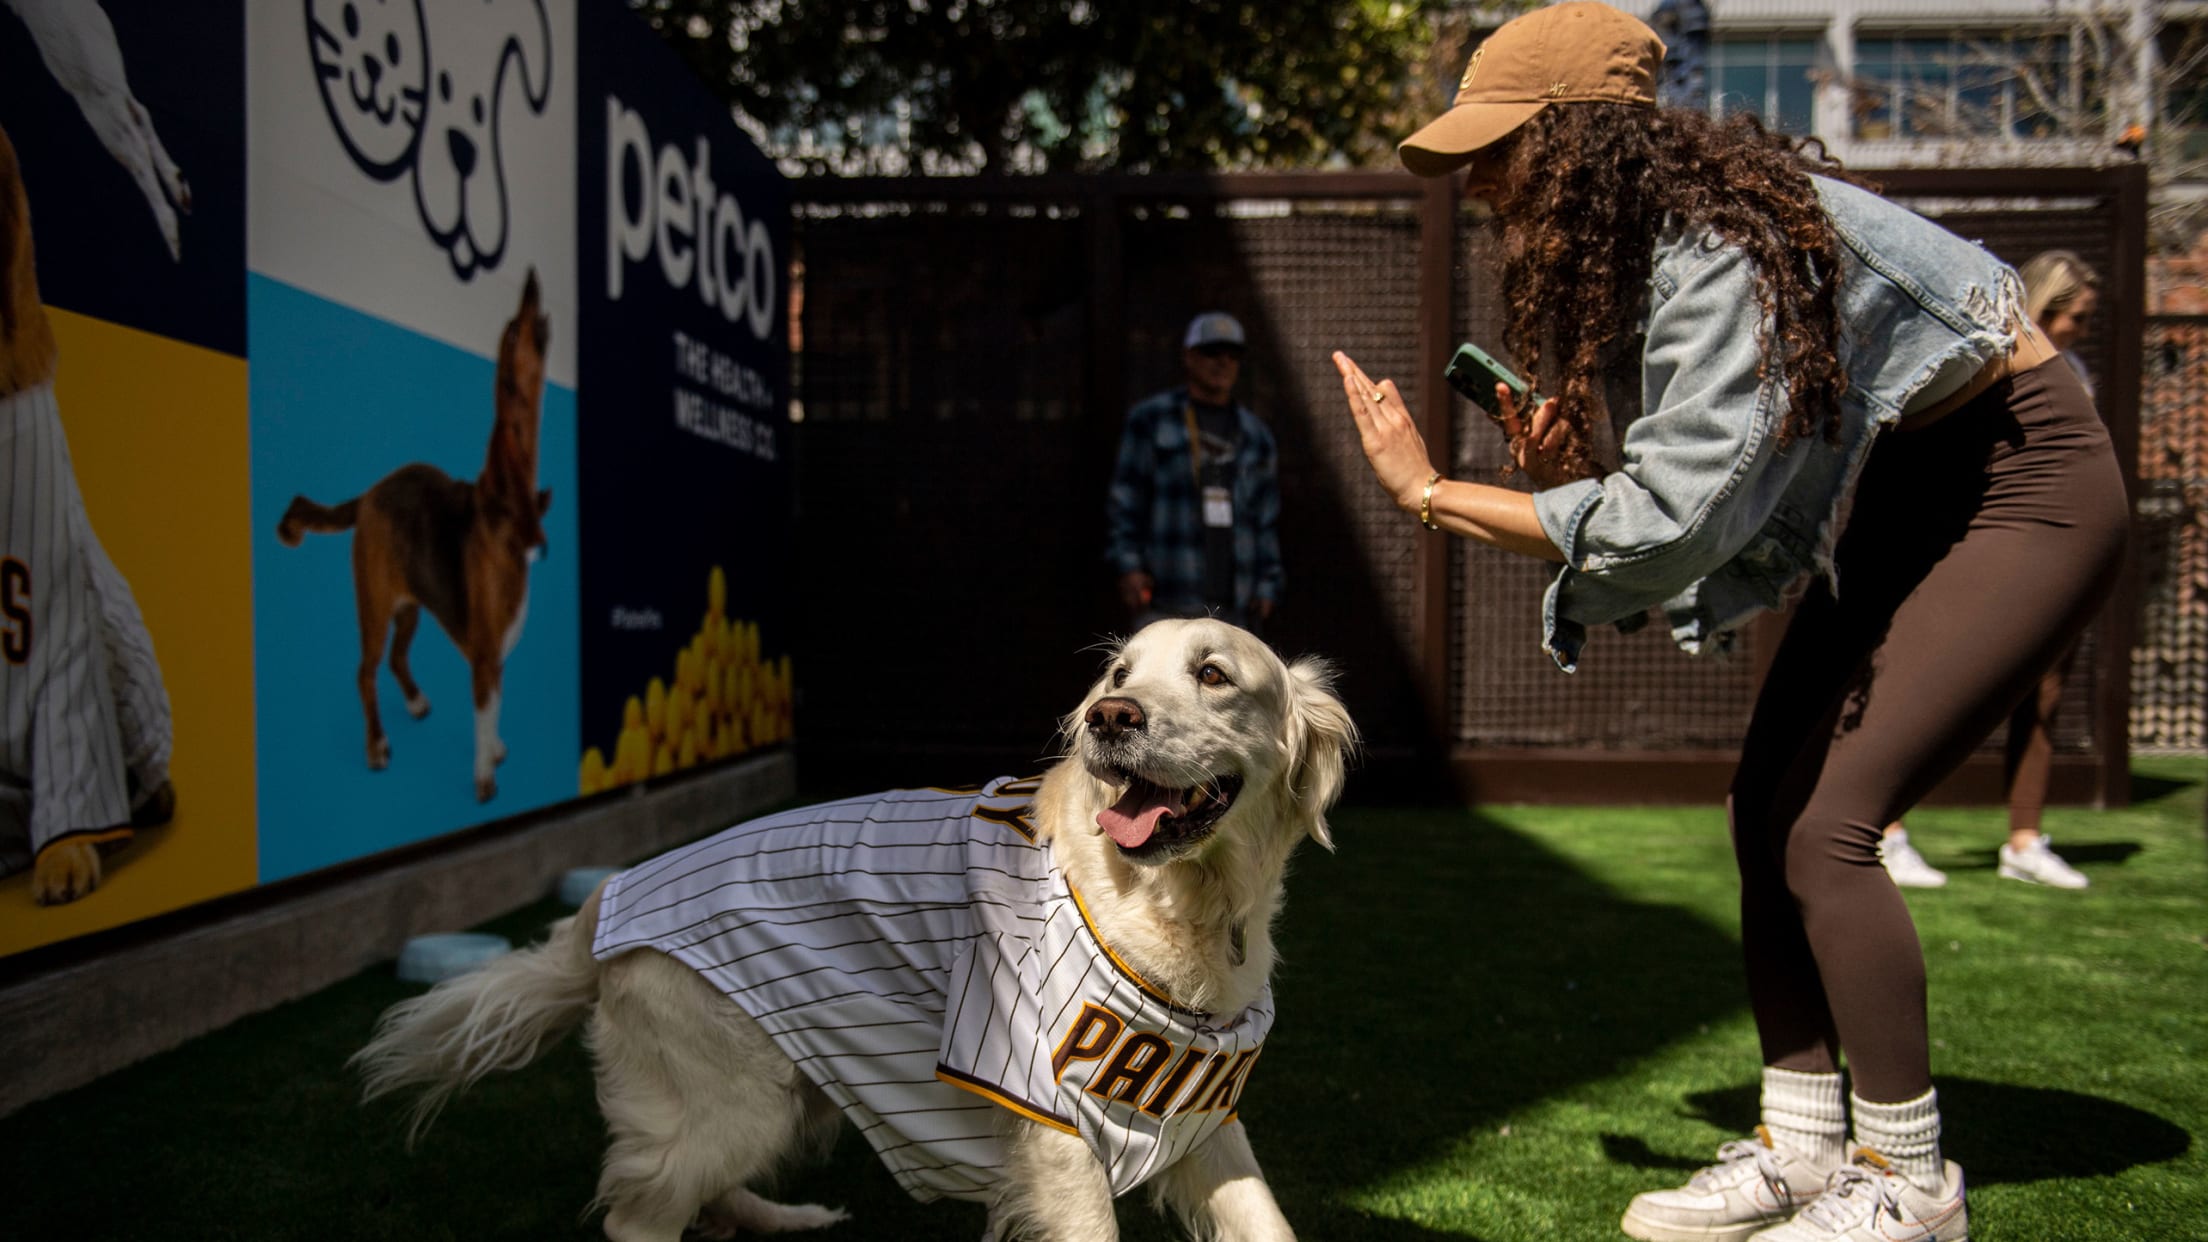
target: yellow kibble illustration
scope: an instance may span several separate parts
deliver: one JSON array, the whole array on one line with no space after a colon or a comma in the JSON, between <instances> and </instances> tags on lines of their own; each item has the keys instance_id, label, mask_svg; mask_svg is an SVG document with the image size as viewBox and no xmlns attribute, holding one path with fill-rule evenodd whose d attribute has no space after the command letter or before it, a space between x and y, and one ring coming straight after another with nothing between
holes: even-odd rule
<instances>
[{"instance_id":1,"label":"yellow kibble illustration","mask_svg":"<svg viewBox=\"0 0 2208 1242\"><path fill-rule=\"evenodd\" d=\"M619 730L609 752L588 747L577 764L578 790L585 796L733 756L790 738L794 684L790 655L763 656L760 623L728 614L728 579L723 567L711 566L707 576L706 607L689 639L675 652L670 668L650 678L641 696L631 695L623 703Z\"/></svg>"},{"instance_id":2,"label":"yellow kibble illustration","mask_svg":"<svg viewBox=\"0 0 2208 1242\"><path fill-rule=\"evenodd\" d=\"M633 727L623 731L616 744L614 765L606 786L611 787L641 779L648 774L650 755L649 734L641 721Z\"/></svg>"},{"instance_id":3,"label":"yellow kibble illustration","mask_svg":"<svg viewBox=\"0 0 2208 1242\"><path fill-rule=\"evenodd\" d=\"M687 729L692 715L692 699L690 691L678 685L669 696L667 708L667 737L671 740L679 738Z\"/></svg>"}]
</instances>

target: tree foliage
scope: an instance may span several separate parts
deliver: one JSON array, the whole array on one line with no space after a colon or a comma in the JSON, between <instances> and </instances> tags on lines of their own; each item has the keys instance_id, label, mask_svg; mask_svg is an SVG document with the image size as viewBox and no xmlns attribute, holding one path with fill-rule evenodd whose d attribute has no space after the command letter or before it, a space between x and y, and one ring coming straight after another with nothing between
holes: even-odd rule
<instances>
[{"instance_id":1,"label":"tree foliage","mask_svg":"<svg viewBox=\"0 0 2208 1242\"><path fill-rule=\"evenodd\" d=\"M845 173L1140 171L1379 165L1392 160L1393 141L1448 100L1433 87L1437 0L751 0L630 0L732 106L768 151L799 171Z\"/></svg>"}]
</instances>

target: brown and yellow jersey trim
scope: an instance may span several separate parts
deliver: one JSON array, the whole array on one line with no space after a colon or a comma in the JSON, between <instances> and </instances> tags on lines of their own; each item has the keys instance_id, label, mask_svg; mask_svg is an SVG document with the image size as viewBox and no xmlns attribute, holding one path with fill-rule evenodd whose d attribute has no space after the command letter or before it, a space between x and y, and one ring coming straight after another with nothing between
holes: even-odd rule
<instances>
[{"instance_id":1,"label":"brown and yellow jersey trim","mask_svg":"<svg viewBox=\"0 0 2208 1242\"><path fill-rule=\"evenodd\" d=\"M1081 916L1085 927L1099 949L1121 975L1153 999L1181 1014L1209 1018L1209 1012L1190 1008L1177 1003L1161 988L1149 981L1117 954L1100 932L1080 893L1068 878L1067 888Z\"/></svg>"},{"instance_id":2,"label":"brown and yellow jersey trim","mask_svg":"<svg viewBox=\"0 0 2208 1242\"><path fill-rule=\"evenodd\" d=\"M1000 1087L968 1076L939 1063L935 1072L937 1079L949 1085L975 1094L1036 1123L1070 1134L1078 1135L1078 1128L1073 1122L1041 1107L1009 1094Z\"/></svg>"}]
</instances>

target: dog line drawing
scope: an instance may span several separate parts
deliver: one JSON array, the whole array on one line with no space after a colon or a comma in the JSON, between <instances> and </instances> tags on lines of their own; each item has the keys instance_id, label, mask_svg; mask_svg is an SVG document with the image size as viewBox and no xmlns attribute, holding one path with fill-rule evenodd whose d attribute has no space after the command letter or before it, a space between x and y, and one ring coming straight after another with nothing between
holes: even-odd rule
<instances>
[{"instance_id":1,"label":"dog line drawing","mask_svg":"<svg viewBox=\"0 0 2208 1242\"><path fill-rule=\"evenodd\" d=\"M480 4L428 4L413 0L304 0L308 49L326 113L344 150L363 173L380 182L409 174L418 217L462 281L499 266L506 247L509 217L502 137L508 87L515 86L531 112L542 115L551 99L552 29L542 0L487 0Z\"/></svg>"},{"instance_id":2,"label":"dog line drawing","mask_svg":"<svg viewBox=\"0 0 2208 1242\"><path fill-rule=\"evenodd\" d=\"M190 214L193 200L188 182L161 142L148 113L131 91L113 24L96 0L0 0L24 22L49 71L76 102L105 149L127 170L146 201L174 261L181 262L180 213Z\"/></svg>"},{"instance_id":3,"label":"dog line drawing","mask_svg":"<svg viewBox=\"0 0 2208 1242\"><path fill-rule=\"evenodd\" d=\"M286 546L298 547L307 533L353 532L352 559L361 648L357 679L366 725L367 764L373 771L387 768L392 750L378 711L376 676L389 638L389 664L415 720L431 709L410 671L409 650L423 607L433 615L470 665L475 717L475 794L481 803L496 796L495 768L507 755L497 732L504 662L518 640L526 613L528 568L546 542L541 520L552 495L535 487L549 317L542 310L536 272L530 268L517 311L503 331L497 357L494 422L483 470L473 483L454 479L436 467L419 461L396 469L356 498L331 507L297 495L278 524L277 535Z\"/></svg>"}]
</instances>

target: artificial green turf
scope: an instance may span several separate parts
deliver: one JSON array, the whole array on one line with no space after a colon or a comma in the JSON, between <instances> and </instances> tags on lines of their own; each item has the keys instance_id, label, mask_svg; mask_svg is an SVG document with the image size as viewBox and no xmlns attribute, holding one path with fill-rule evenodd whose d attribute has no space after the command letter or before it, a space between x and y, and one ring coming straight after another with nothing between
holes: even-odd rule
<instances>
[{"instance_id":1,"label":"artificial green turf","mask_svg":"<svg viewBox=\"0 0 2208 1242\"><path fill-rule=\"evenodd\" d=\"M1672 1183L1754 1122L1757 1052L1739 981L1732 867L1717 809L1348 809L1336 815L1337 855L1305 851L1290 882L1275 1032L1241 1109L1270 1180L1301 1237L1352 1241L1614 1239L1618 1212L1637 1190ZM2208 861L2200 758L2139 762L2136 803L2122 812L2050 811L2047 828L2094 886L2073 894L1996 879L1999 810L1924 810L1910 817L1914 843L1953 879L1944 891L1909 890L1929 962L1934 1063L1952 1155L1967 1169L1974 1240L2208 1238L2208 941ZM488 1081L456 1101L411 1154L399 1106L361 1106L343 1064L384 1006L413 992L385 966L0 1121L0 1239L297 1239L598 1238L586 1216L601 1141L585 1056L571 1039L530 1069ZM848 1132L828 1163L791 1174L784 1197L848 1206L855 1218L818 1238L972 1241L983 1229L976 1206L913 1204ZM1130 1239L1174 1236L1132 1197L1120 1213ZM547 903L489 926L524 940L560 911Z\"/></svg>"}]
</instances>

